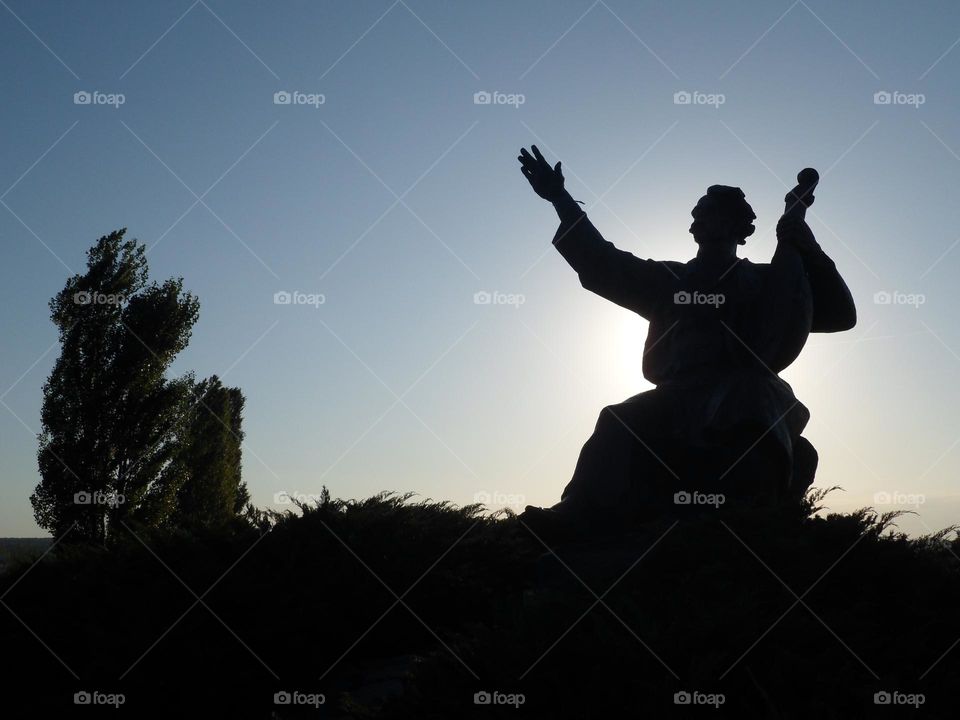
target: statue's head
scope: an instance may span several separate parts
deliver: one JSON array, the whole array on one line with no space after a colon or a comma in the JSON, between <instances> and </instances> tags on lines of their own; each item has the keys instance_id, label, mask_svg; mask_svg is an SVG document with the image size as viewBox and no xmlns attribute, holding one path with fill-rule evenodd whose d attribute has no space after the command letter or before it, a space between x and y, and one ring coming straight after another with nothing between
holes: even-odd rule
<instances>
[{"instance_id":1,"label":"statue's head","mask_svg":"<svg viewBox=\"0 0 960 720\"><path fill-rule=\"evenodd\" d=\"M707 194L701 197L691 214L694 219L689 230L698 244L717 242L734 242L741 245L745 244L745 238L753 234L755 230L753 223L756 216L741 190L737 187L715 185L708 187Z\"/></svg>"}]
</instances>

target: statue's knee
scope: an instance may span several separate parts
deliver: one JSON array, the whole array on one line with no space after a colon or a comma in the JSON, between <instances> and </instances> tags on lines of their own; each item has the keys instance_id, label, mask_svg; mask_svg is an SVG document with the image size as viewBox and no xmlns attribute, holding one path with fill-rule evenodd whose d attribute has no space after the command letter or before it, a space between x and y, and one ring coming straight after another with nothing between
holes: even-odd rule
<instances>
[{"instance_id":1,"label":"statue's knee","mask_svg":"<svg viewBox=\"0 0 960 720\"><path fill-rule=\"evenodd\" d=\"M626 427L626 423L623 417L622 409L615 405L608 405L602 409L597 420L596 431L606 434L606 433L623 431Z\"/></svg>"},{"instance_id":2,"label":"statue's knee","mask_svg":"<svg viewBox=\"0 0 960 720\"><path fill-rule=\"evenodd\" d=\"M603 407L598 415L597 423L596 424L598 428L609 423L613 418L612 411L613 405L609 405L604 407Z\"/></svg>"},{"instance_id":3,"label":"statue's knee","mask_svg":"<svg viewBox=\"0 0 960 720\"><path fill-rule=\"evenodd\" d=\"M801 494L811 485L815 477L819 458L816 449L806 438L800 437L794 443L793 475L791 485L794 493Z\"/></svg>"}]
</instances>

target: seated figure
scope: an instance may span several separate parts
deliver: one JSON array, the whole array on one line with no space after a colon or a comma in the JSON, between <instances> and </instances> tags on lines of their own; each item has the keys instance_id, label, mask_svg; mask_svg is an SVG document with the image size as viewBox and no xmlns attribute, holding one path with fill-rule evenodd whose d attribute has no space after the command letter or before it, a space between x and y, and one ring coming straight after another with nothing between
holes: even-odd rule
<instances>
[{"instance_id":1,"label":"seated figure","mask_svg":"<svg viewBox=\"0 0 960 720\"><path fill-rule=\"evenodd\" d=\"M757 264L736 256L736 250L754 231L754 213L740 188L712 185L692 210L693 221L689 230L698 246L697 257L687 262L657 261L638 258L606 241L564 187L560 162L551 168L535 146L520 153L521 170L537 194L553 204L561 221L552 243L577 273L583 287L650 321L642 363L643 374L656 388L602 409L594 432L583 447L573 475L558 504L549 509L528 507L521 518L534 532L558 537L613 529L669 512L691 497L722 496L726 502L766 506L797 502L812 482L817 464L816 450L801 434L810 414L778 374L797 357L810 332L838 332L854 327L857 313L850 291L803 219L817 179L815 171L805 170L786 199L787 208L777 227L778 247L770 264Z\"/></svg>"}]
</instances>

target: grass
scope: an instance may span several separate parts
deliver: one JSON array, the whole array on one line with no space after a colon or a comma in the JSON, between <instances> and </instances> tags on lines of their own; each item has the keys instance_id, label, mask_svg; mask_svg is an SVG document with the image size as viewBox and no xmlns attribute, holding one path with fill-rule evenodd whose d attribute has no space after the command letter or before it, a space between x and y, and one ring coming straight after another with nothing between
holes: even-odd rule
<instances>
[{"instance_id":1,"label":"grass","mask_svg":"<svg viewBox=\"0 0 960 720\"><path fill-rule=\"evenodd\" d=\"M904 710L874 705L875 692L923 693L923 717L955 717L954 681L960 672L960 590L960 544L951 529L913 540L895 531L896 515L863 510L845 515L815 516L826 491L813 491L799 510L764 514L728 509L677 522L668 518L638 527L626 536L549 548L530 535L515 516L390 494L353 502L328 498L286 514L263 513L258 527L239 525L228 532L204 535L167 534L140 528L123 530L109 549L60 544L35 567L21 562L0 576L0 594L11 612L2 611L3 669L8 709L22 702L34 712L74 709L74 692L124 693L119 715L260 718L429 718L682 716L684 712L759 718L857 718ZM324 694L320 709L273 704L276 691ZM724 697L719 709L677 707L673 695L683 691ZM474 704L474 694L492 691L523 706Z\"/></svg>"}]
</instances>

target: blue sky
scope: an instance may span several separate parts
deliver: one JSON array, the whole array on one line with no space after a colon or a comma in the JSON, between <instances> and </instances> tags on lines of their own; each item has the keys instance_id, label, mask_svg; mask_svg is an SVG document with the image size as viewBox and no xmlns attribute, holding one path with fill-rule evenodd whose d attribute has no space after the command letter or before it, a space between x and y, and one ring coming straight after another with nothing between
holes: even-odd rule
<instances>
[{"instance_id":1,"label":"blue sky","mask_svg":"<svg viewBox=\"0 0 960 720\"><path fill-rule=\"evenodd\" d=\"M276 492L364 497L386 488L464 504L486 496L496 504L556 502L601 408L650 387L639 372L645 321L588 293L549 244L556 222L552 208L532 193L516 168L517 149L532 142L564 163L569 187L610 241L643 257L685 260L694 254L688 211L709 184L740 185L760 218L743 254L756 262L769 260L785 188L801 167L815 166L823 176L809 223L856 296L861 322L848 334L813 336L798 362L783 374L813 415L806 434L821 453L817 485L842 485L831 505L840 509L875 503L877 493L924 502L904 527L914 533L944 526L960 517L956 480L960 457L960 337L954 192L960 175L959 7L955 3L699 2L308 2L5 2L0 10L3 174L0 178L0 294L0 536L40 535L27 498L38 480L35 457L42 384L59 350L46 303L83 264L85 249L118 226L148 245L152 278L180 276L201 301L201 317L174 370L220 375L247 395L244 473L258 505L274 505ZM321 305L275 304L275 292L323 295ZM275 104L277 92L323 95L323 102ZM477 292L512 294L513 304L476 304ZM477 92L497 92L514 103L475 104ZM701 102L676 104L677 92L697 93ZM75 104L77 92L102 93L90 104Z\"/></svg>"}]
</instances>

